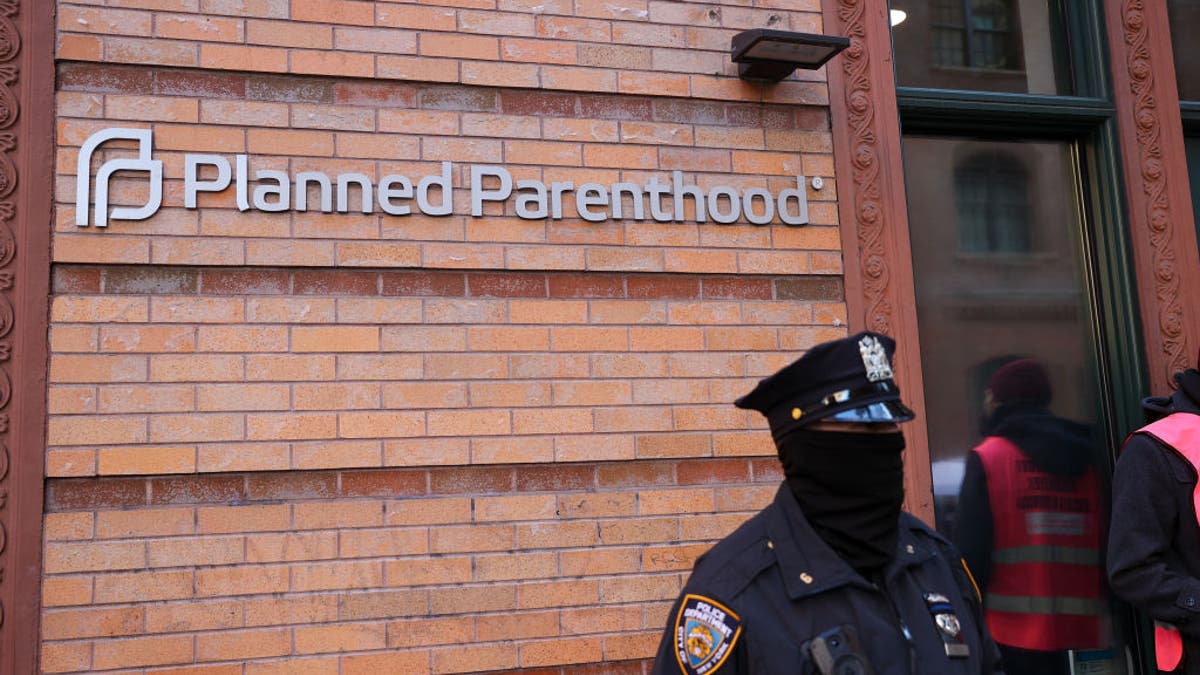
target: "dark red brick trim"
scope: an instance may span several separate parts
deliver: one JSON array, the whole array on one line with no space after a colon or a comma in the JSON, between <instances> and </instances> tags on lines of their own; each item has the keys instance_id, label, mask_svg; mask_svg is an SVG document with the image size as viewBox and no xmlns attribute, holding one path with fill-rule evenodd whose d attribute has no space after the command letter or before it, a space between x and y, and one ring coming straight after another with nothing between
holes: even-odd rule
<instances>
[{"instance_id":1,"label":"dark red brick trim","mask_svg":"<svg viewBox=\"0 0 1200 675\"><path fill-rule=\"evenodd\" d=\"M54 268L52 293L59 294L273 295L433 296L454 297L754 300L789 300L841 302L844 298L841 278L813 275L777 277L743 277L724 275L617 273L476 272L289 268L220 268L58 264Z\"/></svg>"},{"instance_id":2,"label":"dark red brick trim","mask_svg":"<svg viewBox=\"0 0 1200 675\"><path fill-rule=\"evenodd\" d=\"M206 99L255 100L259 101L367 105L373 107L446 110L540 116L666 122L723 126L747 126L771 130L829 130L827 107L718 101L681 98L648 99L590 93L567 93L469 86L394 82L382 84L375 80L252 73L224 72L216 73L203 70L80 62L60 62L57 73L58 88L63 91L202 97Z\"/></svg>"},{"instance_id":3,"label":"dark red brick trim","mask_svg":"<svg viewBox=\"0 0 1200 675\"><path fill-rule=\"evenodd\" d=\"M588 492L627 488L715 485L774 484L783 479L779 463L773 458L708 458L677 460L654 460L548 465L511 465L458 467L309 470L156 476L47 479L44 511L54 512L167 505L225 505L287 501L379 497L471 496L547 492Z\"/></svg>"}]
</instances>

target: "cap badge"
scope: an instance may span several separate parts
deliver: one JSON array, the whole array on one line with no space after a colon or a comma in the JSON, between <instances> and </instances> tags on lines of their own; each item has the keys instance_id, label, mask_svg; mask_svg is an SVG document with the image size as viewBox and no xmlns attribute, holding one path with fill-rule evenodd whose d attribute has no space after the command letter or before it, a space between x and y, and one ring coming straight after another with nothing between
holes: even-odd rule
<instances>
[{"instance_id":1,"label":"cap badge","mask_svg":"<svg viewBox=\"0 0 1200 675\"><path fill-rule=\"evenodd\" d=\"M861 356L868 380L874 382L893 378L893 372L887 357L886 351L878 338L869 335L863 337L858 344Z\"/></svg>"}]
</instances>

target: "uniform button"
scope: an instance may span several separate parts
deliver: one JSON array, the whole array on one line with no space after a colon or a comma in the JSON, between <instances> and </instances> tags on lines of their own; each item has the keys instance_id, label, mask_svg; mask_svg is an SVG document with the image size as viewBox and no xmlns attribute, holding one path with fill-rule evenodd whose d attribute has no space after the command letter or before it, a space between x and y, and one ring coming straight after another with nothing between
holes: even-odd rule
<instances>
[{"instance_id":1,"label":"uniform button","mask_svg":"<svg viewBox=\"0 0 1200 675\"><path fill-rule=\"evenodd\" d=\"M915 550L913 546L914 545L908 544L910 545L906 545L905 549L908 554L914 554Z\"/></svg>"},{"instance_id":2,"label":"uniform button","mask_svg":"<svg viewBox=\"0 0 1200 675\"><path fill-rule=\"evenodd\" d=\"M1193 597L1189 596L1186 601L1186 605L1189 607L1194 607L1196 604L1196 599Z\"/></svg>"},{"instance_id":3,"label":"uniform button","mask_svg":"<svg viewBox=\"0 0 1200 675\"><path fill-rule=\"evenodd\" d=\"M814 581L813 577L806 572L799 574L800 580L806 584L810 584Z\"/></svg>"},{"instance_id":4,"label":"uniform button","mask_svg":"<svg viewBox=\"0 0 1200 675\"><path fill-rule=\"evenodd\" d=\"M767 543L767 548L771 550L775 549L774 548L774 545L772 541L768 540Z\"/></svg>"}]
</instances>

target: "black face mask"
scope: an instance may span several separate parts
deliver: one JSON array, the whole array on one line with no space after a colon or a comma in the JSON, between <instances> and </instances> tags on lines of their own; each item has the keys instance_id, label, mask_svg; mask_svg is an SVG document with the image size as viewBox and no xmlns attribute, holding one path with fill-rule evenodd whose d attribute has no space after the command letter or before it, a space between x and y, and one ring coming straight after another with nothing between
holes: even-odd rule
<instances>
[{"instance_id":1,"label":"black face mask","mask_svg":"<svg viewBox=\"0 0 1200 675\"><path fill-rule=\"evenodd\" d=\"M904 496L902 451L906 444L902 432L875 433L819 431L800 429L778 440L777 445L787 482L805 515L819 536L858 572L869 578L893 558L899 533L898 520Z\"/></svg>"}]
</instances>

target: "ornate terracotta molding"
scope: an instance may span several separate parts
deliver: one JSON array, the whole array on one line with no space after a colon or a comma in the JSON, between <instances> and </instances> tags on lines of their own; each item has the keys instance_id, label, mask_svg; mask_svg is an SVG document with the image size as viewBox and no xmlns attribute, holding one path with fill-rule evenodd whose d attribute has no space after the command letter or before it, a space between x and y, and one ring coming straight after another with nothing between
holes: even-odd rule
<instances>
[{"instance_id":1,"label":"ornate terracotta molding","mask_svg":"<svg viewBox=\"0 0 1200 675\"><path fill-rule=\"evenodd\" d=\"M857 244L857 254L865 313L865 328L894 336L893 320L894 306L888 297L890 263L884 245L884 228L889 219L881 204L880 165L878 136L875 130L875 103L872 99L871 50L868 46L865 10L866 3L849 0L839 0L838 14L852 45L843 55L842 72L844 78L845 123L850 136L849 164L852 168L853 191L850 199Z\"/></svg>"},{"instance_id":2,"label":"ornate terracotta molding","mask_svg":"<svg viewBox=\"0 0 1200 675\"><path fill-rule=\"evenodd\" d=\"M10 458L9 447L10 441L9 406L12 396L11 374L12 332L16 319L14 309L10 298L14 283L12 265L16 252L16 243L11 224L17 212L13 197L18 177L12 158L16 140L10 131L20 115L19 103L12 89L18 78L18 67L12 64L20 51L20 34L10 18L17 14L18 6L11 0L0 1L0 592L0 631L9 632L12 624L5 624L6 614L11 613L11 603L4 602L10 594L4 583L13 584L5 576L12 564L7 535L14 525L7 497L10 490L9 472Z\"/></svg>"},{"instance_id":3,"label":"ornate terracotta molding","mask_svg":"<svg viewBox=\"0 0 1200 675\"><path fill-rule=\"evenodd\" d=\"M900 131L891 56L890 26L886 4L867 0L837 0L824 3L825 32L849 37L852 45L827 65L835 165L837 178L847 306L851 330L870 329L897 338L897 380L918 414L908 433L909 445L907 479L908 509L932 523L932 487L927 446L919 343L900 144Z\"/></svg>"},{"instance_id":4,"label":"ornate terracotta molding","mask_svg":"<svg viewBox=\"0 0 1200 675\"><path fill-rule=\"evenodd\" d=\"M1121 3L1106 3L1118 122L1124 153L1124 164L1130 223L1151 388L1161 392L1174 386L1171 374L1194 365L1200 317L1195 293L1182 290L1200 288L1186 161L1165 3L1147 3L1143 0L1125 0Z\"/></svg>"},{"instance_id":5,"label":"ornate terracotta molding","mask_svg":"<svg viewBox=\"0 0 1200 675\"><path fill-rule=\"evenodd\" d=\"M49 241L52 218L54 135L53 49L54 41L53 4L37 0L0 0L0 673L29 673L38 671L41 538L49 270Z\"/></svg>"}]
</instances>

